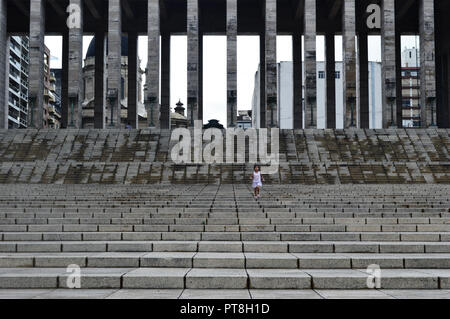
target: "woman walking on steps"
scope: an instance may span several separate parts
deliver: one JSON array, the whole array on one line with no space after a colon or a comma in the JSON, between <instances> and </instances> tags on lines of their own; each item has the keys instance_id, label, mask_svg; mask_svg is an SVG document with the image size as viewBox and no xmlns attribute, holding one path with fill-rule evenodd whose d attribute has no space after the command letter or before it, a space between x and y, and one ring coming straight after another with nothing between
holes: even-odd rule
<instances>
[{"instance_id":1,"label":"woman walking on steps","mask_svg":"<svg viewBox=\"0 0 450 319\"><path fill-rule=\"evenodd\" d=\"M260 190L262 186L262 182L264 182L264 179L261 174L259 165L255 165L254 167L254 171L251 177L250 177L252 180L252 186L254 190L254 195L255 199L259 198L261 197L260 192Z\"/></svg>"}]
</instances>

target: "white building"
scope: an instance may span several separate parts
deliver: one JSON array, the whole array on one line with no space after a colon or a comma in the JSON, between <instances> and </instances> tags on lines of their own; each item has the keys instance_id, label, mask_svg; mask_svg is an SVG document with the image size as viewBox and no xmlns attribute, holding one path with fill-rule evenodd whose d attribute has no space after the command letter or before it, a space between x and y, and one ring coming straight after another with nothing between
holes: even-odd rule
<instances>
[{"instance_id":1,"label":"white building","mask_svg":"<svg viewBox=\"0 0 450 319\"><path fill-rule=\"evenodd\" d=\"M278 63L278 120L281 129L293 129L293 63L289 61ZM382 128L382 123L381 79L381 63L377 62L369 62L369 116L370 128ZM318 128L325 128L325 99L326 89L325 62L319 61L317 64L317 114ZM342 74L343 62L336 62L336 71L335 75L336 81L336 128L343 128L343 91ZM258 70L255 75L255 85L252 102L252 119L253 127L260 128L260 79Z\"/></svg>"},{"instance_id":2,"label":"white building","mask_svg":"<svg viewBox=\"0 0 450 319\"><path fill-rule=\"evenodd\" d=\"M11 36L8 41L9 45L8 56L9 56L8 71L9 69L8 84L8 128L27 128L28 102L28 80L29 58L29 38L20 36Z\"/></svg>"},{"instance_id":3,"label":"white building","mask_svg":"<svg viewBox=\"0 0 450 319\"><path fill-rule=\"evenodd\" d=\"M420 67L420 55L419 57L420 52L418 48L412 47L414 48L406 48L402 51L402 55L401 59L402 63L402 67Z\"/></svg>"}]
</instances>

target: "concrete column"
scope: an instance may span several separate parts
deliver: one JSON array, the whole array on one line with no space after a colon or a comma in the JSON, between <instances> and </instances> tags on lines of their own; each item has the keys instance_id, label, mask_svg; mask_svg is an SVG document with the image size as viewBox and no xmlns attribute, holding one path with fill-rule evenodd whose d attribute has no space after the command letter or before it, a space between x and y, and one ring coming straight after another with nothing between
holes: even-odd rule
<instances>
[{"instance_id":1,"label":"concrete column","mask_svg":"<svg viewBox=\"0 0 450 319\"><path fill-rule=\"evenodd\" d=\"M395 68L396 76L396 114L396 126L400 128L403 127L403 112L402 89L402 85L401 54L401 33L397 29L395 37L395 56L396 64Z\"/></svg>"},{"instance_id":2,"label":"concrete column","mask_svg":"<svg viewBox=\"0 0 450 319\"><path fill-rule=\"evenodd\" d=\"M69 53L68 86L69 101L68 110L68 126L74 128L82 128L82 104L84 95L83 91L84 89L82 73L82 50L83 28L83 0L70 0L70 5L76 5L81 9L80 20L80 24L77 26L73 26L69 28Z\"/></svg>"},{"instance_id":3,"label":"concrete column","mask_svg":"<svg viewBox=\"0 0 450 319\"><path fill-rule=\"evenodd\" d=\"M8 75L7 68L7 50L9 50L7 32L7 9L6 0L0 0L0 80L2 84L0 86L0 129L8 129L8 108L7 91L8 85L7 79Z\"/></svg>"},{"instance_id":4,"label":"concrete column","mask_svg":"<svg viewBox=\"0 0 450 319\"><path fill-rule=\"evenodd\" d=\"M43 128L43 120L44 76L44 47L45 25L45 0L30 0L30 39L29 58L30 62L29 73L29 97L28 120L28 128Z\"/></svg>"},{"instance_id":5,"label":"concrete column","mask_svg":"<svg viewBox=\"0 0 450 319\"><path fill-rule=\"evenodd\" d=\"M136 32L129 32L128 35L128 89L127 112L127 121L131 126L133 128L138 128L137 98L138 96L137 85L138 63L138 36Z\"/></svg>"},{"instance_id":6,"label":"concrete column","mask_svg":"<svg viewBox=\"0 0 450 319\"><path fill-rule=\"evenodd\" d=\"M203 120L203 33L201 27L199 27L199 47L198 74L198 118L199 120Z\"/></svg>"},{"instance_id":7,"label":"concrete column","mask_svg":"<svg viewBox=\"0 0 450 319\"><path fill-rule=\"evenodd\" d=\"M108 111L106 116L108 120L106 126L110 128L120 128L121 124L121 114L120 109L121 105L120 101L121 79L121 49L122 27L122 17L121 0L109 0L108 5L108 70L107 99Z\"/></svg>"},{"instance_id":8,"label":"concrete column","mask_svg":"<svg viewBox=\"0 0 450 319\"><path fill-rule=\"evenodd\" d=\"M227 10L226 14L227 24L227 127L235 127L237 119L237 0L227 0Z\"/></svg>"},{"instance_id":9,"label":"concrete column","mask_svg":"<svg viewBox=\"0 0 450 319\"><path fill-rule=\"evenodd\" d=\"M188 98L187 107L187 115L189 123L189 126L194 126L194 121L199 119L199 76L199 11L198 0L187 0L187 55L187 100Z\"/></svg>"},{"instance_id":10,"label":"concrete column","mask_svg":"<svg viewBox=\"0 0 450 319\"><path fill-rule=\"evenodd\" d=\"M450 52L447 48L443 53L443 61L442 65L443 65L442 71L443 75L442 82L442 89L445 93L444 95L444 99L442 107L442 117L440 117L441 122L443 128L450 128L450 90Z\"/></svg>"},{"instance_id":11,"label":"concrete column","mask_svg":"<svg viewBox=\"0 0 450 319\"><path fill-rule=\"evenodd\" d=\"M170 34L163 34L161 38L162 39L161 48L161 129L170 129L170 67L171 45L171 38Z\"/></svg>"},{"instance_id":12,"label":"concrete column","mask_svg":"<svg viewBox=\"0 0 450 319\"><path fill-rule=\"evenodd\" d=\"M277 20L277 4L276 0L266 0L265 15L265 49L266 85L266 127L278 127L278 109L277 107L278 103L277 92L278 94L277 85L277 58L276 54Z\"/></svg>"},{"instance_id":13,"label":"concrete column","mask_svg":"<svg viewBox=\"0 0 450 319\"><path fill-rule=\"evenodd\" d=\"M443 89L446 93L445 95L446 101L445 99L446 103L443 107L444 111L444 116L443 121L444 127L449 128L450 128L450 74L450 49L446 49L444 55L444 60L445 62L443 71L445 76L445 79L443 79Z\"/></svg>"},{"instance_id":14,"label":"concrete column","mask_svg":"<svg viewBox=\"0 0 450 319\"><path fill-rule=\"evenodd\" d=\"M95 94L94 117L94 127L98 129L105 129L105 76L104 72L105 66L105 33L102 28L96 32L95 37Z\"/></svg>"},{"instance_id":15,"label":"concrete column","mask_svg":"<svg viewBox=\"0 0 450 319\"><path fill-rule=\"evenodd\" d=\"M316 0L305 0L304 30L305 62L304 60L305 76L305 128L317 128L317 87L316 44Z\"/></svg>"},{"instance_id":16,"label":"concrete column","mask_svg":"<svg viewBox=\"0 0 450 319\"><path fill-rule=\"evenodd\" d=\"M419 15L420 50L420 59L421 63L420 82L421 108L421 123L422 127L435 126L437 122L436 117L436 74L435 51L435 37L434 4L434 0L420 0Z\"/></svg>"},{"instance_id":17,"label":"concrete column","mask_svg":"<svg viewBox=\"0 0 450 319\"><path fill-rule=\"evenodd\" d=\"M448 49L443 49L438 41L436 50L437 54L437 63L436 68L438 76L437 77L437 91L442 93L437 96L438 100L437 101L438 108L437 109L437 124L439 128L450 128L450 104L449 91L450 93L449 82L450 66Z\"/></svg>"},{"instance_id":18,"label":"concrete column","mask_svg":"<svg viewBox=\"0 0 450 319\"><path fill-rule=\"evenodd\" d=\"M260 85L260 128L266 128L266 69L265 62L266 58L265 41L265 32L263 29L260 36L260 70L259 68Z\"/></svg>"},{"instance_id":19,"label":"concrete column","mask_svg":"<svg viewBox=\"0 0 450 319\"><path fill-rule=\"evenodd\" d=\"M382 0L382 8L381 12L382 18L381 32L382 46L382 109L383 127L386 128L392 126L396 126L397 121L396 98L396 65L395 42L395 29L396 31L395 23L395 0Z\"/></svg>"},{"instance_id":20,"label":"concrete column","mask_svg":"<svg viewBox=\"0 0 450 319\"><path fill-rule=\"evenodd\" d=\"M69 34L68 29L63 32L62 41L62 63L61 86L61 106L62 110L61 119L61 128L68 128L68 113L69 109L68 108L69 100L68 96L69 96L68 80L69 68Z\"/></svg>"},{"instance_id":21,"label":"concrete column","mask_svg":"<svg viewBox=\"0 0 450 319\"><path fill-rule=\"evenodd\" d=\"M147 79L147 99L146 103L148 123L148 127L160 127L160 106L159 101L160 59L160 13L159 0L148 0L148 56Z\"/></svg>"},{"instance_id":22,"label":"concrete column","mask_svg":"<svg viewBox=\"0 0 450 319\"><path fill-rule=\"evenodd\" d=\"M326 118L325 124L327 128L336 128L336 89L335 85L336 79L335 75L336 71L335 56L335 37L334 33L329 31L325 36L326 70L326 102L325 104L326 110L325 114Z\"/></svg>"},{"instance_id":23,"label":"concrete column","mask_svg":"<svg viewBox=\"0 0 450 319\"><path fill-rule=\"evenodd\" d=\"M367 33L360 33L358 37L358 65L359 77L358 81L359 85L359 102L360 119L359 117L360 124L360 128L364 128L368 129L370 125L369 114L369 87L368 83L369 79L368 66L368 37Z\"/></svg>"},{"instance_id":24,"label":"concrete column","mask_svg":"<svg viewBox=\"0 0 450 319\"><path fill-rule=\"evenodd\" d=\"M343 13L342 17L343 19L342 23L343 27L343 88L344 92L343 96L344 100L343 102L344 110L344 128L353 127L358 127L358 115L356 100L357 96L356 87L356 45L355 41L356 31L355 22L356 24L355 7L355 0L343 0Z\"/></svg>"},{"instance_id":25,"label":"concrete column","mask_svg":"<svg viewBox=\"0 0 450 319\"><path fill-rule=\"evenodd\" d=\"M293 92L294 96L293 107L293 129L303 129L303 83L302 79L303 77L302 54L302 36L300 22L295 22L298 24L294 32L293 39Z\"/></svg>"}]
</instances>

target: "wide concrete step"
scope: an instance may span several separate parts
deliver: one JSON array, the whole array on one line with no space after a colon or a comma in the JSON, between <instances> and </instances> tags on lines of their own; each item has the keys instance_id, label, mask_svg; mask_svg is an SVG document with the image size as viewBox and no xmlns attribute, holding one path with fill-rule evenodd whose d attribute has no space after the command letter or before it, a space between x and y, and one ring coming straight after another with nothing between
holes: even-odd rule
<instances>
[{"instance_id":1,"label":"wide concrete step","mask_svg":"<svg viewBox=\"0 0 450 319\"><path fill-rule=\"evenodd\" d=\"M297 253L450 253L450 242L424 242L406 241L402 242L396 241L361 241L357 242L345 241L338 242L332 241L173 241L169 240L163 241L120 240L120 236L114 240L96 240L74 241L61 241L62 238L44 241L37 239L33 241L8 241L0 242L0 253L55 252L172 252L226 252Z\"/></svg>"},{"instance_id":2,"label":"wide concrete step","mask_svg":"<svg viewBox=\"0 0 450 319\"><path fill-rule=\"evenodd\" d=\"M450 232L355 232L317 231L303 232L293 231L289 232L265 231L250 231L246 232L238 231L227 231L227 228L220 230L202 232L198 231L183 232L179 231L167 232L132 231L125 228L107 228L102 231L96 230L93 226L90 230L86 228L64 232L6 232L0 233L0 245L3 242L26 241L59 241L63 240L70 241L119 241L123 240L128 241L262 241L349 241L358 242L365 241L369 242L392 241L441 242L446 242L450 241Z\"/></svg>"},{"instance_id":3,"label":"wide concrete step","mask_svg":"<svg viewBox=\"0 0 450 319\"><path fill-rule=\"evenodd\" d=\"M52 224L11 225L0 225L0 232L6 233L25 232L35 233L36 232L49 232L53 233L66 232L138 232L157 233L161 234L177 232L184 233L237 232L243 233L254 232L272 232L273 234L306 232L315 233L320 232L359 233L387 233L398 232L413 233L430 232L441 233L450 232L450 224L420 225L356 225L358 224L348 225L318 224L312 225L296 225L290 224L278 225L271 225L268 223L236 225L232 224L202 225L204 224L181 224L175 225L171 224L167 225L160 221L155 222L151 225L138 225L119 223L113 225L109 224L96 224L94 219L91 224L66 224L62 225Z\"/></svg>"},{"instance_id":4,"label":"wide concrete step","mask_svg":"<svg viewBox=\"0 0 450 319\"><path fill-rule=\"evenodd\" d=\"M21 267L35 267L39 268L54 267L65 267L75 264L81 267L98 268L136 267L189 268L221 268L244 269L357 269L363 269L375 264L384 269L418 269L422 268L437 269L450 269L450 254L354 254L324 253L320 254L290 253L250 253L184 252L143 252L139 253L127 252L120 253L106 252L104 253L20 253L0 254L0 268Z\"/></svg>"},{"instance_id":5,"label":"wide concrete step","mask_svg":"<svg viewBox=\"0 0 450 319\"><path fill-rule=\"evenodd\" d=\"M450 215L446 217L389 217L369 218L353 217L337 218L316 216L307 218L283 215L275 213L258 216L258 215L231 217L228 214L222 217L203 217L191 218L192 216L180 218L161 215L145 218L138 216L115 217L111 216L81 216L75 212L72 216L61 217L50 214L18 216L23 213L14 213L0 218L0 231L9 231L13 229L31 229L41 227L45 227L62 230L66 228L70 229L74 225L88 227L94 225L99 228L120 225L131 226L137 228L147 225L165 225L167 229L185 226L201 226L205 229L221 226L259 226L272 227L275 231L276 227L302 227L306 229L313 229L319 227L334 227L349 230L359 227L368 231L390 231L394 229L400 231L414 231L433 230L450 231Z\"/></svg>"},{"instance_id":6,"label":"wide concrete step","mask_svg":"<svg viewBox=\"0 0 450 319\"><path fill-rule=\"evenodd\" d=\"M115 288L138 289L280 289L368 289L368 281L372 282L365 269L230 269L216 268L212 269L190 268L81 268L80 277L81 288L88 289L111 289ZM71 281L70 274L66 268L0 268L0 289L11 288L67 288ZM450 289L450 270L444 269L387 269L381 271L381 279L379 283L381 289Z\"/></svg>"}]
</instances>

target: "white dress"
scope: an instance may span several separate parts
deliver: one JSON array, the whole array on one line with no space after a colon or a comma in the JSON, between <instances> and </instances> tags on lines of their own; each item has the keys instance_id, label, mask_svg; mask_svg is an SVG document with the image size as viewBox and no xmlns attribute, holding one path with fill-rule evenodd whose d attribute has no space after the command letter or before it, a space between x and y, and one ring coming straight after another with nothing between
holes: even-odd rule
<instances>
[{"instance_id":1,"label":"white dress","mask_svg":"<svg viewBox=\"0 0 450 319\"><path fill-rule=\"evenodd\" d=\"M254 188L258 187L262 187L261 176L261 172L253 172L253 180L252 187Z\"/></svg>"}]
</instances>

